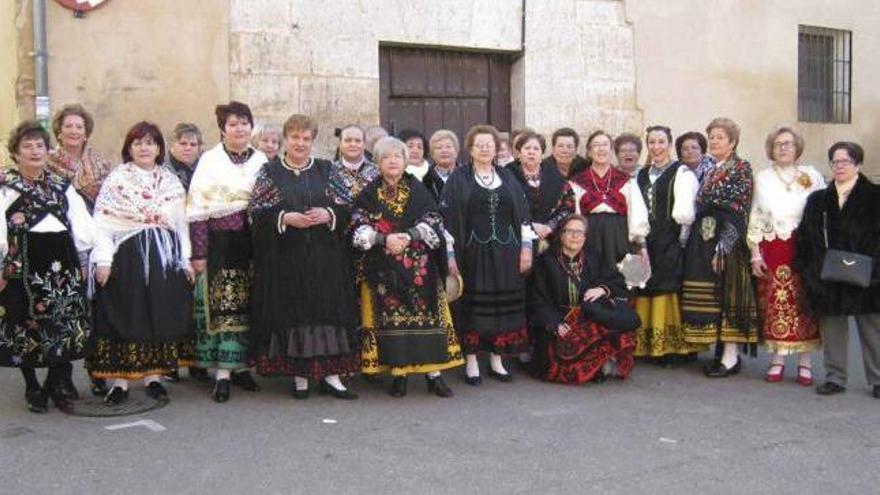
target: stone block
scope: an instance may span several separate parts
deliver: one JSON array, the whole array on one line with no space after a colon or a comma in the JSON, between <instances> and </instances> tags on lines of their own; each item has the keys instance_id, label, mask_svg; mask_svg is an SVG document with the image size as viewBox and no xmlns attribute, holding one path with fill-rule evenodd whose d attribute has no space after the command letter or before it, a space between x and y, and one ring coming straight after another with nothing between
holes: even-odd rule
<instances>
[{"instance_id":1,"label":"stone block","mask_svg":"<svg viewBox=\"0 0 880 495\"><path fill-rule=\"evenodd\" d=\"M308 41L297 33L291 34L266 33L230 33L230 72L248 74L269 74L306 75L311 73L311 65L312 55Z\"/></svg>"},{"instance_id":2,"label":"stone block","mask_svg":"<svg viewBox=\"0 0 880 495\"><path fill-rule=\"evenodd\" d=\"M233 74L231 80L231 92L232 98L247 103L255 114L286 116L300 110L300 78L291 75L257 74Z\"/></svg>"},{"instance_id":3,"label":"stone block","mask_svg":"<svg viewBox=\"0 0 880 495\"><path fill-rule=\"evenodd\" d=\"M230 32L270 32L283 33L290 32L292 24L290 0L230 0L229 4L230 20Z\"/></svg>"}]
</instances>

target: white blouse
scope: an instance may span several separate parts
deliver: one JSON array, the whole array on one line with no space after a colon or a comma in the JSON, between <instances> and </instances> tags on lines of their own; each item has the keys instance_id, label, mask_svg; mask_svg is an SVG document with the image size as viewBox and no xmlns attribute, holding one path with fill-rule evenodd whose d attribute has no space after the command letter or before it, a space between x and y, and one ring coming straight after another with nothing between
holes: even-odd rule
<instances>
[{"instance_id":1,"label":"white blouse","mask_svg":"<svg viewBox=\"0 0 880 495\"><path fill-rule=\"evenodd\" d=\"M77 251L82 252L92 249L95 235L94 223L82 198L71 185L64 191L68 202L67 218L72 228L71 236L74 241ZM19 197L20 193L8 187L1 187L0 192L0 205L4 214L0 215L0 256L5 256L8 250L7 237L7 225L5 212ZM67 230L63 222L53 214L49 214L34 226L29 229L30 232L41 233L63 232Z\"/></svg>"},{"instance_id":2,"label":"white blouse","mask_svg":"<svg viewBox=\"0 0 880 495\"><path fill-rule=\"evenodd\" d=\"M798 165L795 171L778 171L772 166L755 173L753 200L749 220L747 239L753 258L760 258L760 252L758 246L761 241L771 241L777 239L788 240L801 221L807 198L814 191L824 189L826 185L823 177L814 167L806 165Z\"/></svg>"},{"instance_id":3,"label":"white blouse","mask_svg":"<svg viewBox=\"0 0 880 495\"><path fill-rule=\"evenodd\" d=\"M627 204L628 241L643 244L650 231L649 214L642 195L635 178L631 178L620 190ZM592 211L586 212L581 211L580 200L586 191L573 181L568 181L575 194L576 213L583 215L595 213L619 213L604 201L596 206Z\"/></svg>"}]
</instances>

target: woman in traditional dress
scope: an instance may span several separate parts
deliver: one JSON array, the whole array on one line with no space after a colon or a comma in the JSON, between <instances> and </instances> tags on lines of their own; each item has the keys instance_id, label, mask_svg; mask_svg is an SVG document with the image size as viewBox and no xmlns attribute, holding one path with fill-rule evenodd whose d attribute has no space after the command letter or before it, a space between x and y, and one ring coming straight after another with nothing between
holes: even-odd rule
<instances>
[{"instance_id":1,"label":"woman in traditional dress","mask_svg":"<svg viewBox=\"0 0 880 495\"><path fill-rule=\"evenodd\" d=\"M434 132L431 136L429 145L430 147L430 155L433 161L432 165L422 181L431 193L435 201L439 202L442 195L442 190L452 173L458 165L457 161L460 149L458 137L452 131L445 129L441 129Z\"/></svg>"},{"instance_id":2,"label":"woman in traditional dress","mask_svg":"<svg viewBox=\"0 0 880 495\"><path fill-rule=\"evenodd\" d=\"M257 371L262 375L293 376L294 382L290 392L296 400L309 397L309 380L320 383L320 390L341 399L356 399L357 395L347 389L340 378L359 371L355 333L358 325L350 251L346 234L351 215L350 207L335 201L329 187L332 163L311 157L312 146L317 133L317 125L310 117L294 114L284 124L285 153L264 166L258 175L248 210L253 225L254 253L254 270L252 331L253 345L249 352L257 364Z\"/></svg>"},{"instance_id":3,"label":"woman in traditional dress","mask_svg":"<svg viewBox=\"0 0 880 495\"><path fill-rule=\"evenodd\" d=\"M378 171L374 163L367 159L365 154L364 131L359 125L351 124L341 128L339 137L338 158L333 162L329 182L333 197L339 202L351 208L356 198L364 188L378 176Z\"/></svg>"},{"instance_id":4,"label":"woman in traditional dress","mask_svg":"<svg viewBox=\"0 0 880 495\"><path fill-rule=\"evenodd\" d=\"M544 161L543 165L556 167L560 174L567 179L571 179L580 173L588 167L587 161L577 153L578 148L580 141L580 137L575 130L567 127L563 127L554 131L551 137L551 154Z\"/></svg>"},{"instance_id":5,"label":"woman in traditional dress","mask_svg":"<svg viewBox=\"0 0 880 495\"><path fill-rule=\"evenodd\" d=\"M691 131L678 136L675 141L675 147L678 160L692 170L701 184L706 172L715 166L715 160L711 155L707 154L708 144L705 136L701 132Z\"/></svg>"},{"instance_id":6,"label":"woman in traditional dress","mask_svg":"<svg viewBox=\"0 0 880 495\"><path fill-rule=\"evenodd\" d=\"M2 273L0 277L0 366L20 368L25 381L25 398L30 412L46 413L49 397L59 409L69 413L73 407L72 400L78 397L72 386L70 362L83 357L92 327L82 276L79 253L88 252L93 243L94 227L85 204L69 182L47 171L50 136L37 121L23 121L11 132L8 142L8 150L17 167L6 172L0 190L0 202L5 213L0 218L0 252L3 256ZM39 384L35 369L39 367L48 367L48 374L44 385Z\"/></svg>"},{"instance_id":7,"label":"woman in traditional dress","mask_svg":"<svg viewBox=\"0 0 880 495\"><path fill-rule=\"evenodd\" d=\"M251 145L256 149L264 153L269 161L273 160L279 153L283 144L283 138L281 126L273 122L260 122L255 125L252 132Z\"/></svg>"},{"instance_id":8,"label":"woman in traditional dress","mask_svg":"<svg viewBox=\"0 0 880 495\"><path fill-rule=\"evenodd\" d=\"M251 391L260 390L246 367L251 308L252 245L246 214L257 174L267 160L264 154L249 145L253 120L249 106L235 101L216 107L215 112L222 139L220 143L203 154L190 186L187 208L193 252L193 267L197 273L207 273L196 287L195 312L197 330L196 363L199 367L215 370L215 380L212 396L216 402L226 402L230 396L230 383Z\"/></svg>"},{"instance_id":9,"label":"woman in traditional dress","mask_svg":"<svg viewBox=\"0 0 880 495\"><path fill-rule=\"evenodd\" d=\"M749 220L747 240L752 254L751 260L752 272L757 280L757 291L764 343L772 355L766 377L767 382L782 382L786 355L798 354L797 383L809 387L812 383L811 352L820 346L819 324L806 310L802 282L799 275L793 269L796 241L794 233L802 217L807 198L811 192L825 188L824 178L814 167L797 163L804 149L804 140L799 131L790 126L781 126L768 135L765 145L767 156L772 162L771 166L755 174L754 198Z\"/></svg>"},{"instance_id":10,"label":"woman in traditional dress","mask_svg":"<svg viewBox=\"0 0 880 495\"><path fill-rule=\"evenodd\" d=\"M373 375L389 371L394 378L391 391L392 396L399 397L406 395L407 376L412 373L425 373L428 391L442 397L451 397L453 393L441 376L441 371L464 363L454 330L443 282L446 266L443 223L435 202L426 187L411 175L404 173L406 149L404 142L388 137L377 142L373 152L382 177L369 185L357 200L353 219L355 247L366 252L364 263L365 279L360 287L361 321L364 334L361 360L363 373Z\"/></svg>"},{"instance_id":11,"label":"woman in traditional dress","mask_svg":"<svg viewBox=\"0 0 880 495\"><path fill-rule=\"evenodd\" d=\"M81 104L69 104L62 107L54 116L52 122L52 129L57 141L57 147L49 155L48 169L55 174L69 181L84 200L90 215L103 181L112 169L112 163L101 155L88 141L94 130L94 118ZM106 385L102 380L92 377L91 391L94 395L101 396L107 393ZM89 279L88 266L88 252L82 252L83 258L80 263L86 268L82 276L85 280ZM68 388L78 396L72 382Z\"/></svg>"},{"instance_id":12,"label":"woman in traditional dress","mask_svg":"<svg viewBox=\"0 0 880 495\"><path fill-rule=\"evenodd\" d=\"M94 118L81 104L69 104L61 108L55 115L52 121L52 126L58 145L50 154L48 167L50 171L70 181L77 192L81 194L91 212L103 181L113 168L111 162L99 154L88 142L94 129Z\"/></svg>"},{"instance_id":13,"label":"woman in traditional dress","mask_svg":"<svg viewBox=\"0 0 880 495\"><path fill-rule=\"evenodd\" d=\"M587 217L590 223L587 242L591 249L609 266L615 267L627 253L639 252L646 260L645 239L649 232L650 227L646 205L635 181L628 175L612 166L613 153L611 136L600 130L591 134L587 141L587 151L592 165L572 179L579 213Z\"/></svg>"},{"instance_id":14,"label":"woman in traditional dress","mask_svg":"<svg viewBox=\"0 0 880 495\"><path fill-rule=\"evenodd\" d=\"M490 376L506 383L513 380L505 368L501 355L519 353L528 349L524 302L524 283L522 275L531 268L534 233L531 227L528 206L523 190L511 171L493 164L499 136L494 126L476 125L469 130L464 144L473 161L455 170L444 187L441 208L444 224L454 240L454 248L447 246L448 265L452 275L460 272L464 283L463 297L455 303L456 325L466 360L466 383L476 386L482 383L477 356L482 344L489 349L490 357Z\"/></svg>"},{"instance_id":15,"label":"woman in traditional dress","mask_svg":"<svg viewBox=\"0 0 880 495\"><path fill-rule=\"evenodd\" d=\"M419 181L423 181L430 168L430 164L426 158L426 154L428 151L428 141L422 133L411 129L405 129L399 133L399 139L405 143L407 147L407 165L406 172L416 177Z\"/></svg>"},{"instance_id":16,"label":"woman in traditional dress","mask_svg":"<svg viewBox=\"0 0 880 495\"><path fill-rule=\"evenodd\" d=\"M666 365L704 350L706 346L694 345L685 342L682 326L679 296L683 266L683 248L695 216L695 199L700 185L695 175L687 166L671 158L672 137L670 128L662 126L652 126L647 129L646 137L649 165L638 172L637 183L648 209L650 225L650 232L646 240L647 250L652 268L652 274L645 287L637 292L636 309L643 324L636 333L638 343L635 356L652 358L660 364Z\"/></svg>"},{"instance_id":17,"label":"woman in traditional dress","mask_svg":"<svg viewBox=\"0 0 880 495\"><path fill-rule=\"evenodd\" d=\"M625 299L628 295L622 275L605 263L584 244L589 224L584 216L573 214L562 220L551 247L537 258L530 280L529 324L538 330L533 361L531 367L534 375L543 380L567 384L582 384L590 381L603 382L607 375L626 378L634 366L633 353L635 343L631 332L638 326L638 318Z\"/></svg>"},{"instance_id":18,"label":"woman in traditional dress","mask_svg":"<svg viewBox=\"0 0 880 495\"><path fill-rule=\"evenodd\" d=\"M176 367L179 357L179 345L191 338L192 285L195 276L190 265L190 247L188 225L185 215L185 192L177 176L161 164L165 149L164 139L158 127L148 122L140 122L131 128L124 139L122 161L106 179L95 205L96 242L91 255L97 285L94 351L86 363L92 376L113 381L104 401L111 406L127 400L129 381L142 379L148 395L157 400L168 400L168 395L159 378Z\"/></svg>"},{"instance_id":19,"label":"woman in traditional dress","mask_svg":"<svg viewBox=\"0 0 880 495\"><path fill-rule=\"evenodd\" d=\"M750 254L745 238L747 219L751 206L753 190L753 175L750 163L736 154L740 131L736 123L726 118L715 118L707 127L709 152L718 164L706 172L697 197L697 213L685 250L682 298L682 314L686 342L697 345L716 344L716 359L703 369L707 377L726 377L740 372L741 363L737 350L738 345L749 344L753 351L758 338L758 329L754 289L749 262Z\"/></svg>"}]
</instances>

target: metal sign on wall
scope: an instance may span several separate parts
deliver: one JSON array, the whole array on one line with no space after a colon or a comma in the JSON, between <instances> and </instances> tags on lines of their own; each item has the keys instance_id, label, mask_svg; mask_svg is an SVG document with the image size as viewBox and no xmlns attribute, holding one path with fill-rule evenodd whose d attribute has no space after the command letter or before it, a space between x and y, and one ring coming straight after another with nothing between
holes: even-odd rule
<instances>
[{"instance_id":1,"label":"metal sign on wall","mask_svg":"<svg viewBox=\"0 0 880 495\"><path fill-rule=\"evenodd\" d=\"M75 13L82 14L98 8L107 4L111 0L55 0L61 6L74 11Z\"/></svg>"}]
</instances>

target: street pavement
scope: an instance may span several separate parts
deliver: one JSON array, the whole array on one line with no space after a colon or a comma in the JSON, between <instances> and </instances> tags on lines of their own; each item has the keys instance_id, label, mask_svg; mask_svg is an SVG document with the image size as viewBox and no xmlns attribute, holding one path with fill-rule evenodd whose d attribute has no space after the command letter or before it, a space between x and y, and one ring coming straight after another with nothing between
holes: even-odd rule
<instances>
[{"instance_id":1,"label":"street pavement","mask_svg":"<svg viewBox=\"0 0 880 495\"><path fill-rule=\"evenodd\" d=\"M173 400L168 406L141 415L103 419L67 416L54 409L44 415L30 414L24 406L22 381L16 369L0 371L0 462L0 494L249 494L254 493L353 494L370 493L479 494L641 494L880 494L880 400L869 397L856 338L851 340L850 381L847 393L825 398L794 383L795 363L790 360L785 383L769 385L762 380L768 358L746 359L743 373L730 379L704 379L697 363L669 370L639 362L630 380L578 387L541 383L512 366L517 381L509 385L486 378L479 389L463 384L461 369L446 373L456 397L445 400L426 394L422 377L410 377L408 397L393 400L387 393L389 378L382 386L356 381L352 388L362 396L352 403L314 394L306 402L290 399L285 379L262 379L263 392L249 393L234 388L231 402L216 405L209 397L209 385L188 381L167 385ZM76 380L82 394L86 392L87 377L77 363ZM822 377L821 358L817 354L816 377ZM143 419L145 424L113 429Z\"/></svg>"}]
</instances>

